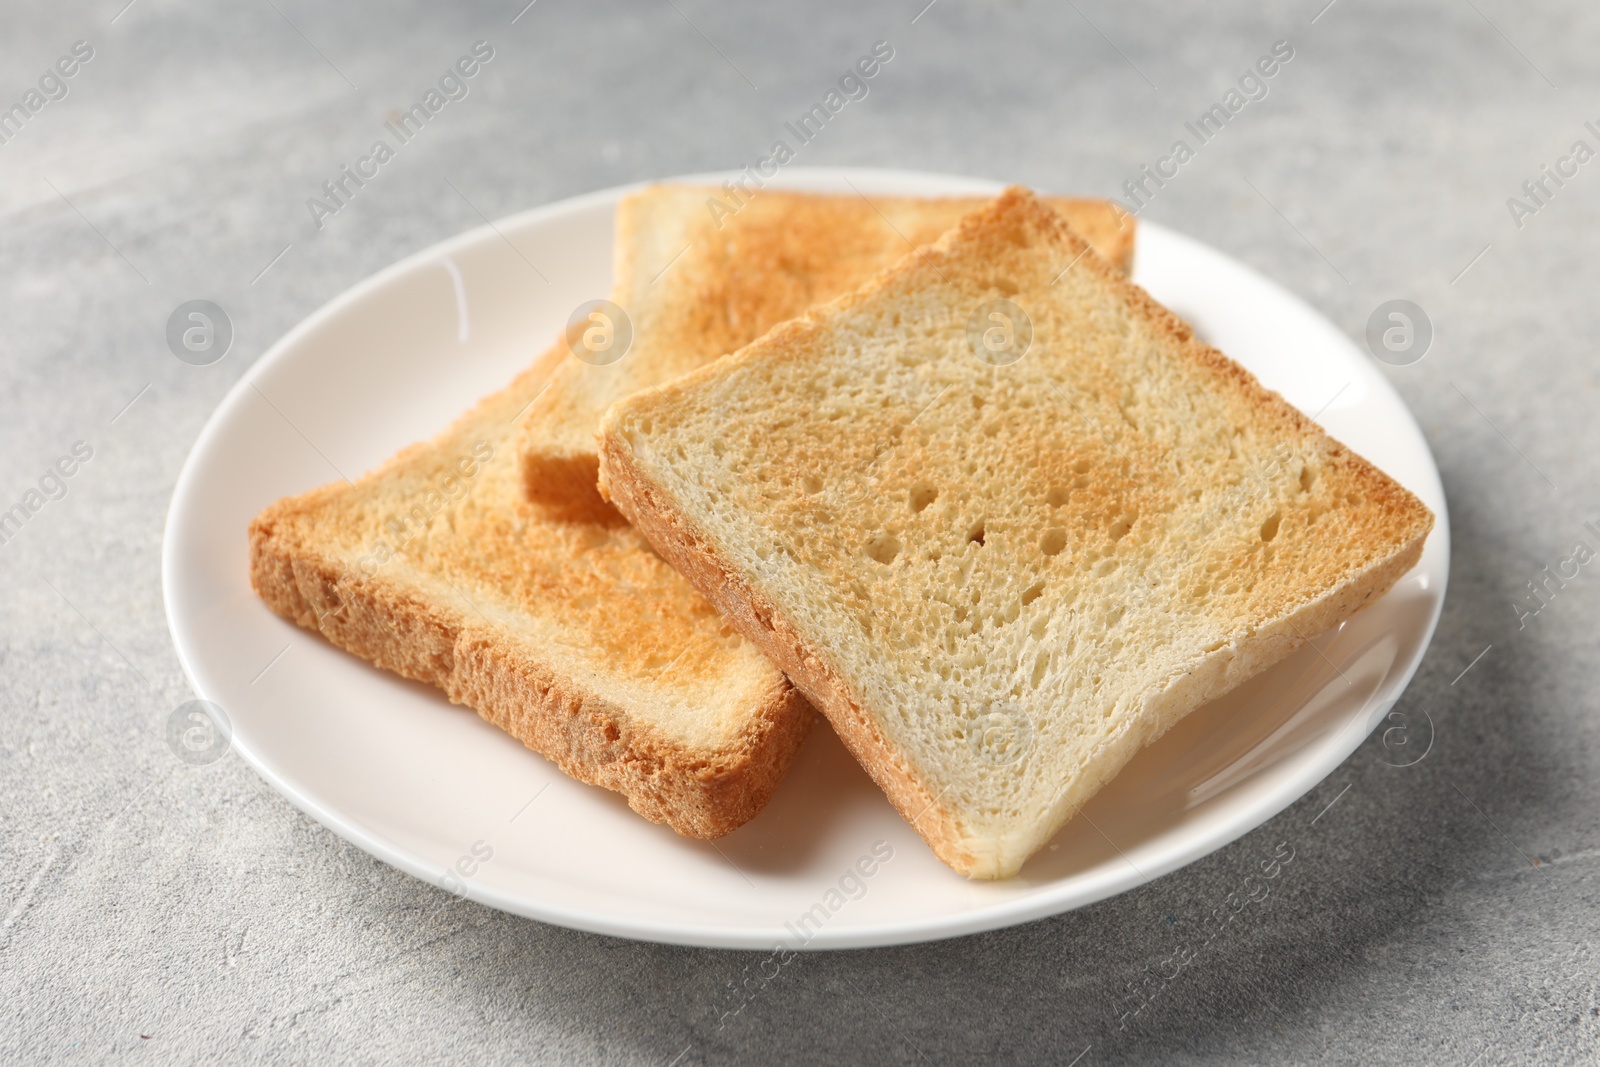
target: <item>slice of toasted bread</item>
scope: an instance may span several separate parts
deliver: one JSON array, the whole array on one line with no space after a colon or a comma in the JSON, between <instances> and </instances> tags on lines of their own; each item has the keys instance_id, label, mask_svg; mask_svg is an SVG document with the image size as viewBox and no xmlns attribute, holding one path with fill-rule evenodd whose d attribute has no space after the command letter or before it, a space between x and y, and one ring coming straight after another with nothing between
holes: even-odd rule
<instances>
[{"instance_id":1,"label":"slice of toasted bread","mask_svg":"<svg viewBox=\"0 0 1600 1067\"><path fill-rule=\"evenodd\" d=\"M1109 267L1025 190L1012 189L940 240L927 256L911 256L861 290L778 327L735 355L612 407L601 426L601 486L618 508L824 711L846 744L943 861L971 877L1008 877L1142 747L1193 709L1247 679L1383 592L1417 561L1433 516L1411 493L1340 444Z\"/></svg>"},{"instance_id":2,"label":"slice of toasted bread","mask_svg":"<svg viewBox=\"0 0 1600 1067\"><path fill-rule=\"evenodd\" d=\"M721 189L657 184L625 197L618 206L616 246L618 284L612 298L632 320L632 345L617 362L597 366L573 356L556 373L549 388L529 410L519 446L527 496L559 515L586 516L603 507L595 487L598 461L594 436L609 404L639 390L666 382L745 345L776 324L855 289L913 249L931 243L988 198L918 198L761 191L735 212L729 213L730 198ZM1132 269L1134 217L1105 200L1054 198L1047 201L1095 250L1125 272Z\"/></svg>"},{"instance_id":3,"label":"slice of toasted bread","mask_svg":"<svg viewBox=\"0 0 1600 1067\"><path fill-rule=\"evenodd\" d=\"M406 449L354 484L335 483L268 506L249 530L251 584L274 611L387 670L435 685L579 779L623 793L634 810L687 836L712 839L738 827L761 809L787 769L815 717L809 706L757 649L739 637L693 589L624 524L551 522L523 500L512 446L513 418L537 393L561 354L554 350L509 387L487 398L435 439Z\"/></svg>"}]
</instances>

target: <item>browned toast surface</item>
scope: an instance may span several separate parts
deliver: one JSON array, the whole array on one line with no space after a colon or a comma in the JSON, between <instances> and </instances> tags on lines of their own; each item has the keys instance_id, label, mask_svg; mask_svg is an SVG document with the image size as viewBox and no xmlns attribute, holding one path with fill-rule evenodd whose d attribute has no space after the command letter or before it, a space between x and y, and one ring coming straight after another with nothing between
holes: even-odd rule
<instances>
[{"instance_id":1,"label":"browned toast surface","mask_svg":"<svg viewBox=\"0 0 1600 1067\"><path fill-rule=\"evenodd\" d=\"M947 864L974 877L1009 876L1137 752L1191 710L1256 674L1388 589L1418 559L1433 516L1410 492L1327 435L1106 264L1031 194L1015 189L966 218L925 256L911 256L860 290L782 325L730 357L613 406L601 426L601 487L622 512L809 696L893 802Z\"/></svg>"},{"instance_id":2,"label":"browned toast surface","mask_svg":"<svg viewBox=\"0 0 1600 1067\"><path fill-rule=\"evenodd\" d=\"M631 319L633 343L616 363L595 365L575 357L565 360L526 418L519 446L528 497L561 515L591 515L601 508L595 485L598 463L594 435L609 404L636 391L665 382L749 343L773 326L858 287L914 249L930 244L988 198L928 198L761 190L734 214L708 211L707 200L728 201L721 189L657 184L622 199L617 215L617 286L612 298ZM1135 219L1106 200L1053 198L1046 201L1101 255L1125 272L1132 269Z\"/></svg>"},{"instance_id":3,"label":"browned toast surface","mask_svg":"<svg viewBox=\"0 0 1600 1067\"><path fill-rule=\"evenodd\" d=\"M437 686L580 780L622 792L637 812L691 837L714 837L730 832L760 810L787 769L814 717L808 705L759 651L732 631L711 606L622 522L554 522L523 500L513 449L513 417L543 386L555 358L548 357L431 441L410 447L353 484L336 483L270 505L250 524L251 584L274 611L387 670Z\"/></svg>"}]
</instances>

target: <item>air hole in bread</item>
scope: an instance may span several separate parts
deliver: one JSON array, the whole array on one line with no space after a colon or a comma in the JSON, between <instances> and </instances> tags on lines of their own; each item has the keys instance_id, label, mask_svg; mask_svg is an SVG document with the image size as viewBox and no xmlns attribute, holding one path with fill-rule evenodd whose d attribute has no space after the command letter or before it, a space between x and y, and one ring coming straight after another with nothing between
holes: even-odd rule
<instances>
[{"instance_id":1,"label":"air hole in bread","mask_svg":"<svg viewBox=\"0 0 1600 1067\"><path fill-rule=\"evenodd\" d=\"M1300 473L1299 480L1300 487L1302 492L1308 492L1314 483L1316 477L1315 473L1309 465L1303 467Z\"/></svg>"},{"instance_id":2,"label":"air hole in bread","mask_svg":"<svg viewBox=\"0 0 1600 1067\"><path fill-rule=\"evenodd\" d=\"M1091 464L1089 460L1085 459L1080 459L1074 463L1073 468L1074 473L1081 475L1087 474L1091 468Z\"/></svg>"},{"instance_id":3,"label":"air hole in bread","mask_svg":"<svg viewBox=\"0 0 1600 1067\"><path fill-rule=\"evenodd\" d=\"M814 494L818 492L822 489L822 483L820 479L813 475L807 475L802 480L802 488L805 493L810 494Z\"/></svg>"},{"instance_id":4,"label":"air hole in bread","mask_svg":"<svg viewBox=\"0 0 1600 1067\"><path fill-rule=\"evenodd\" d=\"M979 520L974 526L970 528L967 534L966 539L968 543L977 543L980 547L985 545L986 541L986 537L985 520Z\"/></svg>"},{"instance_id":5,"label":"air hole in bread","mask_svg":"<svg viewBox=\"0 0 1600 1067\"><path fill-rule=\"evenodd\" d=\"M938 496L938 489L932 486L924 485L919 485L912 488L909 498L910 506L913 512L920 513L936 500Z\"/></svg>"},{"instance_id":6,"label":"air hole in bread","mask_svg":"<svg viewBox=\"0 0 1600 1067\"><path fill-rule=\"evenodd\" d=\"M1281 521L1281 512L1274 512L1262 525L1260 529L1260 537L1263 542L1271 542L1277 535Z\"/></svg>"},{"instance_id":7,"label":"air hole in bread","mask_svg":"<svg viewBox=\"0 0 1600 1067\"><path fill-rule=\"evenodd\" d=\"M1060 528L1050 528L1045 531L1041 538L1040 548L1045 556L1050 557L1058 555L1066 545L1066 532Z\"/></svg>"},{"instance_id":8,"label":"air hole in bread","mask_svg":"<svg viewBox=\"0 0 1600 1067\"><path fill-rule=\"evenodd\" d=\"M1070 497L1070 490L1064 487L1052 487L1048 492L1046 500L1049 506L1053 508L1058 508L1066 504Z\"/></svg>"},{"instance_id":9,"label":"air hole in bread","mask_svg":"<svg viewBox=\"0 0 1600 1067\"><path fill-rule=\"evenodd\" d=\"M1124 516L1116 521L1111 527L1109 531L1109 535L1113 541L1120 541L1130 531L1134 521L1134 518L1130 516Z\"/></svg>"},{"instance_id":10,"label":"air hole in bread","mask_svg":"<svg viewBox=\"0 0 1600 1067\"><path fill-rule=\"evenodd\" d=\"M1020 601L1021 605L1026 606L1032 603L1040 597L1044 590L1044 582L1037 582L1028 588L1022 595Z\"/></svg>"},{"instance_id":11,"label":"air hole in bread","mask_svg":"<svg viewBox=\"0 0 1600 1067\"><path fill-rule=\"evenodd\" d=\"M1004 296L1014 296L1019 290L1019 286L1012 280L1008 278L996 278L989 281L989 288L996 290Z\"/></svg>"},{"instance_id":12,"label":"air hole in bread","mask_svg":"<svg viewBox=\"0 0 1600 1067\"><path fill-rule=\"evenodd\" d=\"M895 559L902 547L897 538L888 533L880 533L869 542L867 548L867 555L878 563L887 565Z\"/></svg>"}]
</instances>

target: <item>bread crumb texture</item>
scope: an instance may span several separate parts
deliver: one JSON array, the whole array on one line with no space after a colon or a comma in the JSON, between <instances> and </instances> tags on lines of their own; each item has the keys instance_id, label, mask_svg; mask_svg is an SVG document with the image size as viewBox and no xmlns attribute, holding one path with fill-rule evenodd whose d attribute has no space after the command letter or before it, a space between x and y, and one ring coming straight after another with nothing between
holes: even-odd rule
<instances>
[{"instance_id":1,"label":"bread crumb texture","mask_svg":"<svg viewBox=\"0 0 1600 1067\"><path fill-rule=\"evenodd\" d=\"M1255 673L1385 589L1414 562L1433 517L1408 491L1336 442L1104 264L1025 190L1011 190L933 248L862 290L781 327L732 358L612 409L602 442L605 485L669 555L708 557L757 625L749 630L826 712L880 784L947 863L977 877L1008 876L1134 754L1190 710Z\"/></svg>"}]
</instances>

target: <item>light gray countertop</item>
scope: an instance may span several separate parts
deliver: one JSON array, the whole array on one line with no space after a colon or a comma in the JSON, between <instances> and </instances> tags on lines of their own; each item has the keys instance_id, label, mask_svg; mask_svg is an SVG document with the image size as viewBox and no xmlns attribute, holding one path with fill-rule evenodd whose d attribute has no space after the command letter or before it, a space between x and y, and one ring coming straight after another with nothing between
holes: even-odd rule
<instances>
[{"instance_id":1,"label":"light gray countertop","mask_svg":"<svg viewBox=\"0 0 1600 1067\"><path fill-rule=\"evenodd\" d=\"M0 1004L0 1060L736 1062L1256 1062L1417 1063L1593 1062L1600 1046L1598 572L1587 567L1522 627L1512 603L1600 519L1595 241L1600 162L1587 163L1515 218L1506 201L1600 129L1600 9L1575 2L1520 8L1504 0L1184 5L900 0L891 4L713 5L703 0L587 5L558 0L451 5L104 0L11 8L0 36L0 106L18 100L82 39L94 52L0 149L0 507L10 507L78 440L94 455L0 552ZM162 728L189 693L164 625L159 562L165 510L183 459L216 403L271 343L324 301L404 255L493 217L617 183L751 162L875 40L891 41L896 58L796 161L922 169L1020 181L1045 190L1114 196L1280 39L1295 57L1156 197L1144 215L1217 246L1300 294L1356 339L1380 302L1404 296L1427 310L1438 336L1421 362L1384 370L1419 417L1441 469L1453 516L1454 564L1441 627L1406 698L1429 711L1437 731L1429 757L1405 770L1384 765L1376 739L1266 827L1190 867L1103 904L1009 930L923 946L804 956L739 1015L718 1024L750 955L626 942L542 925L458 901L363 854L297 812L234 755L198 769L175 761ZM478 39L496 49L470 90L318 232L304 201ZM1298 850L1293 872L1121 1029L1116 1004L1281 839ZM178 362L163 339L168 313L196 296L221 302L237 330L231 354L208 368Z\"/></svg>"}]
</instances>

